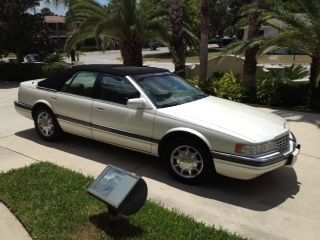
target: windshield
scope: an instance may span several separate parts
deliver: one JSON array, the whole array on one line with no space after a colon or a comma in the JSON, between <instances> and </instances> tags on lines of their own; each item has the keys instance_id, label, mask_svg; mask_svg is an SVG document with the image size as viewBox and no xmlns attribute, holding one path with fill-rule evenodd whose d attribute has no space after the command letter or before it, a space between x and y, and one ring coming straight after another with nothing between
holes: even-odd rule
<instances>
[{"instance_id":1,"label":"windshield","mask_svg":"<svg viewBox=\"0 0 320 240\"><path fill-rule=\"evenodd\" d=\"M137 82L140 86L145 92L154 104L159 108L163 108L182 104L198 100L208 96L200 90L190 85L186 81L179 77L171 74L162 74L158 75L136 76L135 78Z\"/></svg>"}]
</instances>

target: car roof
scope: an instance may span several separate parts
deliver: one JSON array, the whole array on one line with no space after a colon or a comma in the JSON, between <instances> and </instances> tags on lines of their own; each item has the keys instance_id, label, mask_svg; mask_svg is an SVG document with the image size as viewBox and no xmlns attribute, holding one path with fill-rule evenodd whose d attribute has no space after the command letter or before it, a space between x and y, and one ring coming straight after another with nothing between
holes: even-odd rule
<instances>
[{"instance_id":1,"label":"car roof","mask_svg":"<svg viewBox=\"0 0 320 240\"><path fill-rule=\"evenodd\" d=\"M115 75L122 76L132 76L148 74L157 73L162 73L169 72L169 70L161 68L147 67L139 67L126 65L116 64L91 64L89 65L80 65L69 68L42 81L38 83L38 86L44 88L56 90L59 90L67 80L71 78L75 73L82 71L98 72Z\"/></svg>"},{"instance_id":2,"label":"car roof","mask_svg":"<svg viewBox=\"0 0 320 240\"><path fill-rule=\"evenodd\" d=\"M91 64L89 65L79 65L72 68L73 69L77 71L93 71L106 73L124 76L130 75L131 76L144 74L148 74L165 72L169 72L169 70L161 68L147 67L146 66L140 67L127 65L115 64Z\"/></svg>"}]
</instances>

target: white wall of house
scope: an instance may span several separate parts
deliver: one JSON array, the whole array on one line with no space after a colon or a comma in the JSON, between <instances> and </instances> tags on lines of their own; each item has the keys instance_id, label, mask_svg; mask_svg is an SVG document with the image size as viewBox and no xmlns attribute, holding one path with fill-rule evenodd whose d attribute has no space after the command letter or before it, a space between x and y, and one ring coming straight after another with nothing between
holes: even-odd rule
<instances>
[{"instance_id":1,"label":"white wall of house","mask_svg":"<svg viewBox=\"0 0 320 240\"><path fill-rule=\"evenodd\" d=\"M263 36L267 38L270 38L279 34L279 30L270 26L262 26L261 29L262 32L263 30ZM248 31L249 27L247 26L243 28L244 30L243 40L248 40Z\"/></svg>"}]
</instances>

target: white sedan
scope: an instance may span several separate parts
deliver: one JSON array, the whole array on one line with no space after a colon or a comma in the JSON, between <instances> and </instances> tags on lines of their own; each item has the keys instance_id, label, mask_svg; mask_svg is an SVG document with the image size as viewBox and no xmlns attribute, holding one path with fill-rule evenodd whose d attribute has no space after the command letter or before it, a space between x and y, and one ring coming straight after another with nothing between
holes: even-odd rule
<instances>
[{"instance_id":1,"label":"white sedan","mask_svg":"<svg viewBox=\"0 0 320 240\"><path fill-rule=\"evenodd\" d=\"M15 103L16 110L22 115L33 120L39 136L46 141L55 141L59 139L63 132L67 132L160 157L167 165L169 170L177 179L187 182L197 181L215 173L238 179L252 179L283 166L293 166L297 159L300 147L296 142L294 135L290 132L286 121L281 117L260 111L252 107L207 95L177 76L164 69L143 67L134 67L119 65L83 65L67 69L62 73L47 79L22 82L19 89L18 99Z\"/></svg>"}]
</instances>

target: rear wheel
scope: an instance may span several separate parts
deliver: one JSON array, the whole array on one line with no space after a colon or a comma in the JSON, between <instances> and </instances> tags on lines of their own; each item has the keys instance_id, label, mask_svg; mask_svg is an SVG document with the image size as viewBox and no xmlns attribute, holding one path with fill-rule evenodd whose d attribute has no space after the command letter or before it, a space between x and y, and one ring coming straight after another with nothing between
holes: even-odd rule
<instances>
[{"instance_id":1,"label":"rear wheel","mask_svg":"<svg viewBox=\"0 0 320 240\"><path fill-rule=\"evenodd\" d=\"M167 163L168 168L170 172L177 180L188 183L195 183L208 177L213 176L214 172L213 160L207 147L200 141L196 139L192 138L176 138L169 142L166 146L164 153L164 158Z\"/></svg>"},{"instance_id":2,"label":"rear wheel","mask_svg":"<svg viewBox=\"0 0 320 240\"><path fill-rule=\"evenodd\" d=\"M34 121L37 132L42 139L46 141L54 141L59 140L62 134L62 131L60 126L53 114L51 110L46 107L42 107L37 108L35 112L35 114Z\"/></svg>"}]
</instances>

